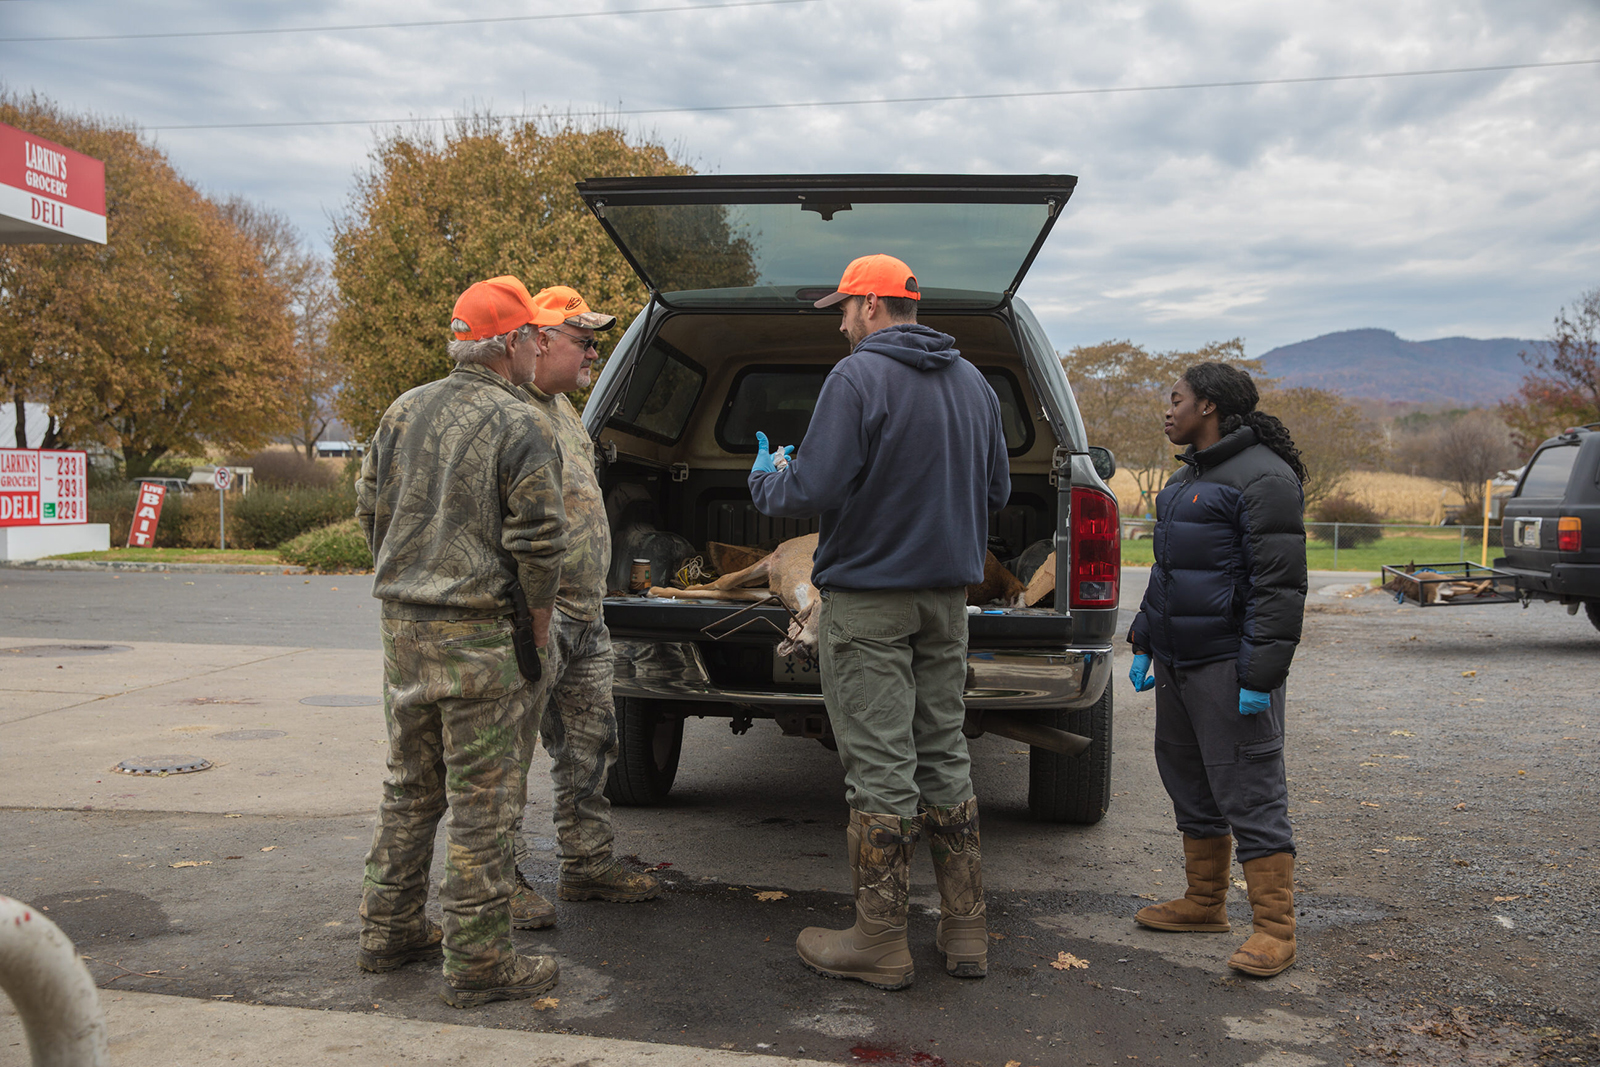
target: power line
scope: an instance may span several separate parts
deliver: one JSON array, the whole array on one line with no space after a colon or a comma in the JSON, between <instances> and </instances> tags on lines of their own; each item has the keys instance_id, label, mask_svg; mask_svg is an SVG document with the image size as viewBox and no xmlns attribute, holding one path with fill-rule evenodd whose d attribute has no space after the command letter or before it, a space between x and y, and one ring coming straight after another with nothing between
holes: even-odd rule
<instances>
[{"instance_id":1,"label":"power line","mask_svg":"<svg viewBox=\"0 0 1600 1067\"><path fill-rule=\"evenodd\" d=\"M820 2L817 0L728 0L727 2L585 12L567 12L533 15L462 18L380 23L225 30L17 37L0 38L0 44L203 38L309 33L328 33L385 29L474 25L562 20L757 7Z\"/></svg>"},{"instance_id":2,"label":"power line","mask_svg":"<svg viewBox=\"0 0 1600 1067\"><path fill-rule=\"evenodd\" d=\"M1600 58L1574 60L1371 73L1222 81L969 94L957 94L835 100L578 111L564 113L574 117L632 116L879 105L1043 98L1340 82L1600 65ZM285 121L156 125L143 127L151 131L238 129L299 127L411 125L455 121L458 116L413 118ZM518 120L531 117L528 113L490 117Z\"/></svg>"}]
</instances>

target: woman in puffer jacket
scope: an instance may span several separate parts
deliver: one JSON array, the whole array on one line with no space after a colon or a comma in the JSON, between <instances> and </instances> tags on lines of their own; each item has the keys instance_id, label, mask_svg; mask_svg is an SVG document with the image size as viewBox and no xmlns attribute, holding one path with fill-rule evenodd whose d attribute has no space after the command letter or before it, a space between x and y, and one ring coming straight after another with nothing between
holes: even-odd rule
<instances>
[{"instance_id":1,"label":"woman in puffer jacket","mask_svg":"<svg viewBox=\"0 0 1600 1067\"><path fill-rule=\"evenodd\" d=\"M1157 498L1153 564L1147 591L1128 637L1135 653L1130 678L1137 692L1156 687L1155 756L1183 836L1188 892L1176 900L1143 908L1135 916L1140 924L1160 931L1225 932L1230 930L1225 905L1235 841L1254 915L1254 932L1227 962L1243 973L1269 978L1296 960L1293 878L1295 847L1288 815L1284 757L1284 683L1300 636L1307 583L1302 485L1306 472L1289 433L1279 420L1256 409L1260 393L1246 373L1223 364L1203 363L1190 367L1173 387L1164 430L1173 445L1188 446L1175 473Z\"/></svg>"}]
</instances>

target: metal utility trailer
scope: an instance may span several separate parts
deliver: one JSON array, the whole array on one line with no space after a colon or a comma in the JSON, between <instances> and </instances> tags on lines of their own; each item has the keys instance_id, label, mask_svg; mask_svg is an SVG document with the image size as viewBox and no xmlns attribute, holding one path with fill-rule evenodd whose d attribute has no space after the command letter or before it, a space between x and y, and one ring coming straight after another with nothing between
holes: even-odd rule
<instances>
[{"instance_id":1,"label":"metal utility trailer","mask_svg":"<svg viewBox=\"0 0 1600 1067\"><path fill-rule=\"evenodd\" d=\"M1460 562L1383 567L1384 585L1398 600L1426 607L1519 602L1526 607L1536 600L1559 603L1573 616L1584 610L1590 622L1600 630L1600 423L1572 428L1543 442L1523 468L1512 496L1505 501L1500 525L1504 555L1493 559L1493 567Z\"/></svg>"},{"instance_id":2,"label":"metal utility trailer","mask_svg":"<svg viewBox=\"0 0 1600 1067\"><path fill-rule=\"evenodd\" d=\"M1422 607L1432 607L1516 603L1524 600L1515 575L1509 572L1462 561L1449 563L1382 566L1383 588L1393 594L1397 603L1409 603Z\"/></svg>"}]
</instances>

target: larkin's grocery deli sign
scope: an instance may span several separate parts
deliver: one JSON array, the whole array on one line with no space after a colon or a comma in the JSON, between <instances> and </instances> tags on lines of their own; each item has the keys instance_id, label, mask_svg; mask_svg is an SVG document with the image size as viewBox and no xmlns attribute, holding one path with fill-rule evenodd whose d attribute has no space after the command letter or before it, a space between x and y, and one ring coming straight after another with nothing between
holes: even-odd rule
<instances>
[{"instance_id":1,"label":"larkin's grocery deli sign","mask_svg":"<svg viewBox=\"0 0 1600 1067\"><path fill-rule=\"evenodd\" d=\"M87 523L86 496L87 455L80 451L0 449L0 526L30 526Z\"/></svg>"},{"instance_id":2,"label":"larkin's grocery deli sign","mask_svg":"<svg viewBox=\"0 0 1600 1067\"><path fill-rule=\"evenodd\" d=\"M25 243L107 243L105 171L103 162L8 125L0 124L0 243L12 244Z\"/></svg>"}]
</instances>

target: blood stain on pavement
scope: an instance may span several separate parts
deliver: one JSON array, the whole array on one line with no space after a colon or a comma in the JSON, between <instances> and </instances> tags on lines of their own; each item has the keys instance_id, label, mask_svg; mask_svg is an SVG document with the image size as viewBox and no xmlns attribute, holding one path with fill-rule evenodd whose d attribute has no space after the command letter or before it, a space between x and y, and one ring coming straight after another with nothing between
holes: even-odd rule
<instances>
[{"instance_id":1,"label":"blood stain on pavement","mask_svg":"<svg viewBox=\"0 0 1600 1067\"><path fill-rule=\"evenodd\" d=\"M905 1064L914 1067L945 1067L945 1062L941 1057L931 1053L913 1050L906 1052L890 1047L861 1045L853 1047L850 1051L852 1056L857 1062L887 1064Z\"/></svg>"}]
</instances>

